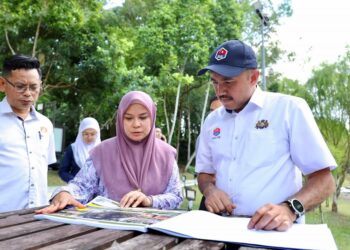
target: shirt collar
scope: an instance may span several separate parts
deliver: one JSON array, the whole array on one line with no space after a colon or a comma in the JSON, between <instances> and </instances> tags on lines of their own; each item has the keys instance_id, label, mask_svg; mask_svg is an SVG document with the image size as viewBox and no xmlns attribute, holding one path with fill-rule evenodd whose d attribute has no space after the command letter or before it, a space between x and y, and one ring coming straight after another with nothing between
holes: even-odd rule
<instances>
[{"instance_id":1,"label":"shirt collar","mask_svg":"<svg viewBox=\"0 0 350 250\"><path fill-rule=\"evenodd\" d=\"M265 99L266 93L258 86L257 86L251 98L248 103L240 112L240 113L243 111L248 110L254 106L256 107L263 108L263 106ZM225 113L232 114L239 114L231 110L225 109Z\"/></svg>"},{"instance_id":2,"label":"shirt collar","mask_svg":"<svg viewBox=\"0 0 350 250\"><path fill-rule=\"evenodd\" d=\"M3 114L9 113L13 113L13 111L7 100L7 99L6 95L3 100L0 103L0 113Z\"/></svg>"},{"instance_id":3,"label":"shirt collar","mask_svg":"<svg viewBox=\"0 0 350 250\"><path fill-rule=\"evenodd\" d=\"M258 85L252 96L247 106L253 104L261 108L263 107L266 95L265 91L262 91L262 90Z\"/></svg>"},{"instance_id":4,"label":"shirt collar","mask_svg":"<svg viewBox=\"0 0 350 250\"><path fill-rule=\"evenodd\" d=\"M3 100L0 103L0 114L12 113L16 115L13 111L9 103L8 102L6 95ZM28 117L31 117L35 119L37 118L37 111L35 109L34 105L32 105L30 113Z\"/></svg>"}]
</instances>

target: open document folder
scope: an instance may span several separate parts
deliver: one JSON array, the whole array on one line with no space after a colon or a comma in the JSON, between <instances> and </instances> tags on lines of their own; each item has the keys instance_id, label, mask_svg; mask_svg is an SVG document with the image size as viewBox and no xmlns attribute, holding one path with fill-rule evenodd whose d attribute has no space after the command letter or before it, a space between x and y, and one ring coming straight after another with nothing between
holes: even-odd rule
<instances>
[{"instance_id":1,"label":"open document folder","mask_svg":"<svg viewBox=\"0 0 350 250\"><path fill-rule=\"evenodd\" d=\"M252 245L267 247L272 247L298 249L319 249L332 250L337 248L330 230L326 224L295 224L286 232L252 230L246 229L250 218L226 217L219 216L208 212L196 210L189 211L163 210L144 208L120 208L118 203L102 197L97 197L89 203L87 209L68 209L52 214L43 214L33 216L38 219L48 219L60 222L74 224L82 224L96 227L123 230L134 230L145 232L149 229L156 230L171 235L180 237L201 239Z\"/></svg>"}]
</instances>

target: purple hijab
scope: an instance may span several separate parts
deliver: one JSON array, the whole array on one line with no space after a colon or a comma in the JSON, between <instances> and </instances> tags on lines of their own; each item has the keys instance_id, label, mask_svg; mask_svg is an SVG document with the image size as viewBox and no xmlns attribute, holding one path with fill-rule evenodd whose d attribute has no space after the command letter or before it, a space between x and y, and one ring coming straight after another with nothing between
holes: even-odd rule
<instances>
[{"instance_id":1,"label":"purple hijab","mask_svg":"<svg viewBox=\"0 0 350 250\"><path fill-rule=\"evenodd\" d=\"M118 108L117 115L116 128L117 136L104 141L92 150L90 154L98 175L103 182L107 191L109 198L119 201L128 192L139 189L146 195L155 195L163 193L166 188L171 175L173 166L175 161L176 151L173 147L159 139L156 138L155 133L156 107L153 101L149 95L140 91L132 91L123 96ZM130 105L136 103L143 105L148 111L151 117L152 125L149 135L140 142L133 141L128 138L124 132L123 117Z\"/></svg>"}]
</instances>

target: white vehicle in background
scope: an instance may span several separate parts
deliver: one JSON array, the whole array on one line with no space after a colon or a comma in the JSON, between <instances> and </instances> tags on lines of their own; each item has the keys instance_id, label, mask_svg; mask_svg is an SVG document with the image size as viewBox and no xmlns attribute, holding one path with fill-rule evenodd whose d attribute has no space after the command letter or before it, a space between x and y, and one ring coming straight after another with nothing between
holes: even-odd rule
<instances>
[{"instance_id":1,"label":"white vehicle in background","mask_svg":"<svg viewBox=\"0 0 350 250\"><path fill-rule=\"evenodd\" d=\"M341 187L340 191L341 193L345 193L350 194L350 187Z\"/></svg>"}]
</instances>

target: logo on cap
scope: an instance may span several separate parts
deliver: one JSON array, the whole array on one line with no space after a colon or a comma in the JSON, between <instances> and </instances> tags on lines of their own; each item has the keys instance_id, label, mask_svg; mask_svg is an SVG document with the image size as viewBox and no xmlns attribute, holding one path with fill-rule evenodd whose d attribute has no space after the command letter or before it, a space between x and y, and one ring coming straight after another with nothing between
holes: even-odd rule
<instances>
[{"instance_id":1,"label":"logo on cap","mask_svg":"<svg viewBox=\"0 0 350 250\"><path fill-rule=\"evenodd\" d=\"M219 61L226 58L226 57L228 53L228 52L225 48L221 48L216 52L215 59Z\"/></svg>"}]
</instances>

